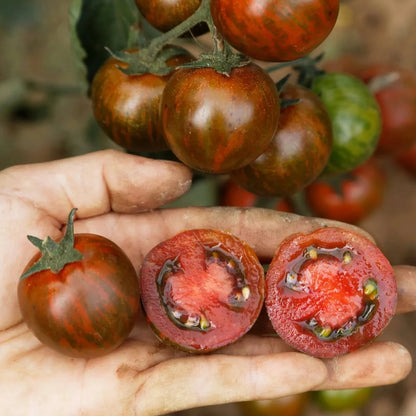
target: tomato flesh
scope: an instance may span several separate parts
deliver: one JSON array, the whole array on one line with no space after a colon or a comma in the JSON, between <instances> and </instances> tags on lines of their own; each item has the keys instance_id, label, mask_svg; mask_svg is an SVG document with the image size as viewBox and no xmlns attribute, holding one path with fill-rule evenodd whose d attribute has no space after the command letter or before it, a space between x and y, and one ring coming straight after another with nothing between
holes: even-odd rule
<instances>
[{"instance_id":1,"label":"tomato flesh","mask_svg":"<svg viewBox=\"0 0 416 416\"><path fill-rule=\"evenodd\" d=\"M250 329L260 312L264 295L264 272L252 249L234 236L215 230L190 230L179 234L153 248L146 257L141 273L142 302L148 320L152 328L163 341L189 351L204 352L216 349L236 340Z\"/></svg>"},{"instance_id":2,"label":"tomato flesh","mask_svg":"<svg viewBox=\"0 0 416 416\"><path fill-rule=\"evenodd\" d=\"M394 314L397 297L396 285L391 265L378 248L366 238L350 231L330 227L318 230L308 235L297 234L289 238L282 243L268 270L266 281L266 308L273 327L286 342L297 349L319 357L331 357L351 351L370 341L382 331Z\"/></svg>"}]
</instances>

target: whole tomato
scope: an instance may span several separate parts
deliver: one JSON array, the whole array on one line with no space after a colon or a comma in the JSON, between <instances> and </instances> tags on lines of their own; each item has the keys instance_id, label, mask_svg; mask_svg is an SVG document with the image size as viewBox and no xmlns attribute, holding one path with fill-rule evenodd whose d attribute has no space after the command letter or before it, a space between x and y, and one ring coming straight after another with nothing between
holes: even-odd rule
<instances>
[{"instance_id":1,"label":"whole tomato","mask_svg":"<svg viewBox=\"0 0 416 416\"><path fill-rule=\"evenodd\" d=\"M93 112L98 124L113 141L128 151L135 153L166 150L167 146L163 135L159 111L161 96L167 82L171 75L162 76L149 73L137 75L128 75L119 69L125 68L129 65L112 57L110 57L97 72L92 82L91 89L91 100ZM184 49L183 52L167 61L167 65L174 67L193 59ZM135 53L134 49L126 52Z\"/></svg>"},{"instance_id":2,"label":"whole tomato","mask_svg":"<svg viewBox=\"0 0 416 416\"><path fill-rule=\"evenodd\" d=\"M42 251L35 255L27 266L18 284L18 298L23 318L29 328L42 343L63 354L76 357L88 358L101 356L115 349L128 337L135 323L140 308L138 279L135 269L128 257L115 243L104 237L92 234L72 234L71 213L66 236L57 243L49 238L43 241L30 237Z\"/></svg>"},{"instance_id":3,"label":"whole tomato","mask_svg":"<svg viewBox=\"0 0 416 416\"><path fill-rule=\"evenodd\" d=\"M376 151L379 154L391 154L395 155L410 148L416 141L416 72L393 64L382 63L372 64L360 60L352 55L345 55L335 60L324 62L324 69L330 72L341 72L353 75L361 79L366 83L376 99L380 109L382 124L380 136Z\"/></svg>"},{"instance_id":4,"label":"whole tomato","mask_svg":"<svg viewBox=\"0 0 416 416\"><path fill-rule=\"evenodd\" d=\"M312 89L322 100L330 116L333 130L333 146L329 161L322 174L338 174L348 172L362 164L372 156L378 144L382 121L379 107L373 95L363 81L351 75L340 73L326 73L315 78Z\"/></svg>"},{"instance_id":5,"label":"whole tomato","mask_svg":"<svg viewBox=\"0 0 416 416\"><path fill-rule=\"evenodd\" d=\"M416 73L410 70L392 65L379 65L368 66L361 71L361 77L367 84L374 95L380 108L382 121L382 127L379 142L377 148L377 153L382 154L396 154L411 147L416 141Z\"/></svg>"},{"instance_id":6,"label":"whole tomato","mask_svg":"<svg viewBox=\"0 0 416 416\"><path fill-rule=\"evenodd\" d=\"M245 334L254 324L262 308L264 296L264 271L255 253L245 242L230 234L219 230L209 229L197 229L184 231L154 247L145 257L140 276L141 298L146 317L155 334L165 343L189 352L200 353L216 350L235 341Z\"/></svg>"},{"instance_id":7,"label":"whole tomato","mask_svg":"<svg viewBox=\"0 0 416 416\"><path fill-rule=\"evenodd\" d=\"M306 201L313 214L321 217L336 220L353 224L357 224L371 214L377 208L382 204L383 200L384 192L386 188L386 178L384 173L375 159L371 159L348 173L338 176L318 179L305 189L305 195Z\"/></svg>"},{"instance_id":8,"label":"whole tomato","mask_svg":"<svg viewBox=\"0 0 416 416\"><path fill-rule=\"evenodd\" d=\"M296 193L317 178L327 164L332 148L332 124L327 111L319 97L310 90L298 85L286 84L280 94L281 100L299 100L294 104L282 108L277 130L270 144L264 153L248 165L236 171L232 172L231 177L241 186L247 190L258 195L269 196L289 196Z\"/></svg>"},{"instance_id":9,"label":"whole tomato","mask_svg":"<svg viewBox=\"0 0 416 416\"><path fill-rule=\"evenodd\" d=\"M256 64L250 63L240 67L234 67L228 75L220 73L211 68L180 68L172 75L163 92L161 106L163 130L169 147L176 156L185 164L197 170L212 173L227 173L247 165L264 151L271 141L277 127L280 111L280 103L277 88L268 74Z\"/></svg>"},{"instance_id":10,"label":"whole tomato","mask_svg":"<svg viewBox=\"0 0 416 416\"><path fill-rule=\"evenodd\" d=\"M332 30L337 19L339 8L339 0L305 0L301 1L283 0L211 0L211 11L214 22L219 31L232 46L249 57L265 61L289 61L297 59L309 53L322 43Z\"/></svg>"},{"instance_id":11,"label":"whole tomato","mask_svg":"<svg viewBox=\"0 0 416 416\"><path fill-rule=\"evenodd\" d=\"M199 7L202 0L136 0L135 1L137 7L148 22L154 27L162 32L166 32L178 25L192 15ZM206 32L208 29L206 25L202 24L199 24L191 30L194 35L199 35Z\"/></svg>"},{"instance_id":12,"label":"whole tomato","mask_svg":"<svg viewBox=\"0 0 416 416\"><path fill-rule=\"evenodd\" d=\"M307 234L298 233L286 238L279 247L267 271L266 280L265 305L272 325L279 336L292 347L307 354L323 358L330 358L353 351L371 341L383 331L394 315L397 302L397 289L393 269L388 260L374 243L358 233L335 227L326 227Z\"/></svg>"}]
</instances>

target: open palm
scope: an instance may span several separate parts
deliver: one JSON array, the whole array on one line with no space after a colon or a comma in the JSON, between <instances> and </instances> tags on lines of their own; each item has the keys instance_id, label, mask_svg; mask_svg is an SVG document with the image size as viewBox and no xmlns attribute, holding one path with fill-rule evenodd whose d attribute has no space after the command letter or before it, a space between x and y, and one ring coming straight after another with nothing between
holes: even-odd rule
<instances>
[{"instance_id":1,"label":"open palm","mask_svg":"<svg viewBox=\"0 0 416 416\"><path fill-rule=\"evenodd\" d=\"M376 342L351 354L330 360L321 360L293 351L279 339L248 334L239 341L213 354L193 356L162 345L151 332L141 316L128 340L119 348L106 356L89 360L66 357L40 344L23 322L18 305L16 289L19 276L36 249L25 239L28 234L43 238L49 236L55 239L61 236L69 211L74 207L78 208L74 232L89 232L104 235L122 247L138 271L146 253L158 243L185 229L196 228L217 228L229 231L248 242L261 258L270 258L281 240L294 232L307 232L332 222L261 209L205 208L156 209L184 193L191 185L191 175L188 169L177 163L145 159L115 151L104 151L60 161L9 168L0 173L0 257L2 270L0 284L0 412L5 415L82 416L101 416L157 415L198 406L246 400L271 398L321 388L348 388L395 383L405 377L411 369L411 359L405 347L391 342ZM399 312L412 311L416 306L416 270L408 265L395 268L399 289Z\"/></svg>"}]
</instances>

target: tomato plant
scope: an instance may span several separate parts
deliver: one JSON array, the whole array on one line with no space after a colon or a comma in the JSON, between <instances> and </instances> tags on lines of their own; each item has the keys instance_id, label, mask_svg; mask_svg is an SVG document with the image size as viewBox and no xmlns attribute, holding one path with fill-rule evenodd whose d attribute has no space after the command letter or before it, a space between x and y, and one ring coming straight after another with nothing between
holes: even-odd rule
<instances>
[{"instance_id":1,"label":"tomato plant","mask_svg":"<svg viewBox=\"0 0 416 416\"><path fill-rule=\"evenodd\" d=\"M238 407L241 411L242 416L302 416L310 397L308 393L301 393L292 395L273 399L272 399L241 402L237 403Z\"/></svg>"},{"instance_id":2,"label":"tomato plant","mask_svg":"<svg viewBox=\"0 0 416 416\"><path fill-rule=\"evenodd\" d=\"M116 143L128 151L135 153L166 150L167 146L162 132L159 109L162 93L171 74L161 75L146 73L135 75L129 75L121 71L129 65L111 56L100 68L94 77L91 87L91 98L93 113L98 123L105 133ZM167 65L173 67L192 59L191 55L184 50L166 61ZM131 53L136 52L131 49Z\"/></svg>"},{"instance_id":3,"label":"tomato plant","mask_svg":"<svg viewBox=\"0 0 416 416\"><path fill-rule=\"evenodd\" d=\"M140 279L143 308L151 327L162 341L191 352L208 352L224 346L238 339L250 329L259 315L263 303L264 293L264 271L253 250L245 243L233 235L216 230L203 229L185 231L157 245L146 256L142 267Z\"/></svg>"},{"instance_id":4,"label":"tomato plant","mask_svg":"<svg viewBox=\"0 0 416 416\"><path fill-rule=\"evenodd\" d=\"M314 215L335 220L356 224L363 220L382 204L384 193L386 186L386 178L384 173L375 159L371 159L348 173L334 177L320 178L305 188L305 196L307 204L314 214Z\"/></svg>"},{"instance_id":5,"label":"tomato plant","mask_svg":"<svg viewBox=\"0 0 416 416\"><path fill-rule=\"evenodd\" d=\"M295 103L282 108L278 124L278 128L268 148L256 159L248 165L236 171L232 172L231 177L242 187L249 191L259 195L272 196L289 196L299 191L314 180L320 174L327 164L332 148L332 125L328 113L319 97L310 90L298 85L286 84L279 95L282 100L299 100Z\"/></svg>"},{"instance_id":6,"label":"tomato plant","mask_svg":"<svg viewBox=\"0 0 416 416\"><path fill-rule=\"evenodd\" d=\"M318 404L319 408L325 411L338 412L349 410L358 409L364 406L370 399L374 390L371 386L366 388L360 388L336 390L324 390L313 392L314 401Z\"/></svg>"},{"instance_id":7,"label":"tomato plant","mask_svg":"<svg viewBox=\"0 0 416 416\"><path fill-rule=\"evenodd\" d=\"M214 22L220 32L231 45L249 57L265 61L291 61L299 58L311 52L327 37L332 30L337 19L339 7L339 0L306 0L299 2L287 0L232 0L211 0L211 11Z\"/></svg>"},{"instance_id":8,"label":"tomato plant","mask_svg":"<svg viewBox=\"0 0 416 416\"><path fill-rule=\"evenodd\" d=\"M364 163L374 152L377 146L381 129L381 116L377 102L370 91L364 83L356 77L340 73L326 73L315 78L311 89L323 100L331 119L333 128L333 146L329 161L324 170L325 174L345 173Z\"/></svg>"},{"instance_id":9,"label":"tomato plant","mask_svg":"<svg viewBox=\"0 0 416 416\"><path fill-rule=\"evenodd\" d=\"M339 228L329 227L320 229L308 234L295 234L285 240L279 248L269 267L266 277L265 305L272 325L281 338L294 348L314 356L329 358L352 351L367 343L380 334L389 322L394 314L397 301L397 289L392 267L386 258L374 243L358 233Z\"/></svg>"},{"instance_id":10,"label":"tomato plant","mask_svg":"<svg viewBox=\"0 0 416 416\"><path fill-rule=\"evenodd\" d=\"M30 237L31 241L40 248L41 252L35 255L28 264L18 284L18 298L23 318L29 328L42 343L66 355L85 358L101 356L115 349L127 338L133 327L139 312L139 286L136 271L126 254L113 242L102 236L91 234L73 234L72 222L75 211L70 214L67 231L64 238L57 243L48 238L44 242L34 237Z\"/></svg>"},{"instance_id":11,"label":"tomato plant","mask_svg":"<svg viewBox=\"0 0 416 416\"><path fill-rule=\"evenodd\" d=\"M163 92L161 106L163 130L170 149L183 163L197 170L213 173L226 173L246 165L256 158L267 148L276 130L280 111L280 104L277 88L268 74L256 64L250 63L240 67L234 67L228 76L210 68L180 68L172 75Z\"/></svg>"}]
</instances>

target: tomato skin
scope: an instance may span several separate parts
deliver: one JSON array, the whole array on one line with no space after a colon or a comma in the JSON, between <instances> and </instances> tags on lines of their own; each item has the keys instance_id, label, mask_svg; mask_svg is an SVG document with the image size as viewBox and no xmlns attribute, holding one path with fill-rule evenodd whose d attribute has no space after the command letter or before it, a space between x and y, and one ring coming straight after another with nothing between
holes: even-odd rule
<instances>
[{"instance_id":1,"label":"tomato skin","mask_svg":"<svg viewBox=\"0 0 416 416\"><path fill-rule=\"evenodd\" d=\"M358 223L367 217L382 204L386 185L386 177L376 160L371 159L366 162L347 174L344 178L340 178L340 190L336 189L330 181L326 178L320 178L314 182L305 189L305 197L309 208L313 211L314 215L326 218L354 224Z\"/></svg>"},{"instance_id":2,"label":"tomato skin","mask_svg":"<svg viewBox=\"0 0 416 416\"><path fill-rule=\"evenodd\" d=\"M233 68L229 76L221 74L212 68L180 68L172 75L163 92L161 105L163 129L168 144L173 153L185 164L194 169L211 173L227 173L248 164L263 152L269 144L277 127L280 110L280 103L277 88L268 74L256 64L251 63L244 66Z\"/></svg>"},{"instance_id":3,"label":"tomato skin","mask_svg":"<svg viewBox=\"0 0 416 416\"><path fill-rule=\"evenodd\" d=\"M232 46L249 57L265 61L289 61L297 59L313 51L331 32L337 19L339 8L339 0L305 0L296 2L289 0L211 0L211 11L214 22L219 31Z\"/></svg>"},{"instance_id":4,"label":"tomato skin","mask_svg":"<svg viewBox=\"0 0 416 416\"><path fill-rule=\"evenodd\" d=\"M102 130L116 143L125 149L134 153L159 151L168 149L162 132L159 109L162 93L171 74L163 76L148 73L137 75L127 75L117 67L125 68L129 65L111 56L96 73L91 86L91 101L94 116ZM185 62L189 62L193 58L184 51L183 55L176 56L168 60L167 64L173 67Z\"/></svg>"},{"instance_id":5,"label":"tomato skin","mask_svg":"<svg viewBox=\"0 0 416 416\"><path fill-rule=\"evenodd\" d=\"M140 307L138 278L132 263L120 248L113 242L101 236L90 234L75 234L74 248L82 253L84 257L81 261L68 263L58 274L46 269L35 273L20 280L18 286L18 298L23 317L29 328L42 343L63 354L75 357L91 358L104 355L118 347L129 335L135 323ZM27 265L26 270L40 259L40 252Z\"/></svg>"},{"instance_id":6,"label":"tomato skin","mask_svg":"<svg viewBox=\"0 0 416 416\"><path fill-rule=\"evenodd\" d=\"M201 3L201 0L174 0L176 1L168 0L135 0L136 5L145 18L152 26L161 31L165 32L173 28L193 14L199 7Z\"/></svg>"},{"instance_id":7,"label":"tomato skin","mask_svg":"<svg viewBox=\"0 0 416 416\"><path fill-rule=\"evenodd\" d=\"M409 70L392 65L372 65L364 68L361 72L360 77L368 84L374 95L380 108L383 123L379 142L377 148L377 154L396 154L411 147L416 141L416 73Z\"/></svg>"},{"instance_id":8,"label":"tomato skin","mask_svg":"<svg viewBox=\"0 0 416 416\"><path fill-rule=\"evenodd\" d=\"M143 307L148 321L155 334L164 342L186 351L197 353L209 352L225 346L241 337L252 327L260 312L264 297L264 271L255 253L245 242L230 234L217 230L197 229L185 231L159 244L150 251L145 258L141 271L140 281ZM249 294L244 300L241 296L244 287L248 288Z\"/></svg>"},{"instance_id":9,"label":"tomato skin","mask_svg":"<svg viewBox=\"0 0 416 416\"><path fill-rule=\"evenodd\" d=\"M294 100L300 100L295 104L282 108L276 133L266 151L250 164L236 171L232 172L231 177L243 188L258 195L269 196L289 196L298 192L315 179L324 169L328 161L332 147L332 125L328 113L319 97L310 90L300 86L290 84L286 84L280 94L281 99Z\"/></svg>"},{"instance_id":10,"label":"tomato skin","mask_svg":"<svg viewBox=\"0 0 416 416\"><path fill-rule=\"evenodd\" d=\"M318 76L313 82L312 89L322 100L328 111L333 125L333 146L329 161L322 174L335 174L348 172L368 160L375 150L378 144L382 124L380 112L377 102L368 88L362 81L351 75L339 73L328 73Z\"/></svg>"},{"instance_id":11,"label":"tomato skin","mask_svg":"<svg viewBox=\"0 0 416 416\"><path fill-rule=\"evenodd\" d=\"M337 390L323 390L314 392L313 395L314 399L322 410L326 411L337 412L354 409L358 409L364 406L370 399L373 392L373 388L370 387L366 388L361 388Z\"/></svg>"},{"instance_id":12,"label":"tomato skin","mask_svg":"<svg viewBox=\"0 0 416 416\"><path fill-rule=\"evenodd\" d=\"M281 245L271 263L266 276L265 305L272 325L281 338L294 348L317 357L329 358L352 351L369 342L382 332L394 314L397 302L397 289L392 267L380 250L367 238L351 231L333 227L319 229L309 234L296 234L286 239Z\"/></svg>"}]
</instances>

